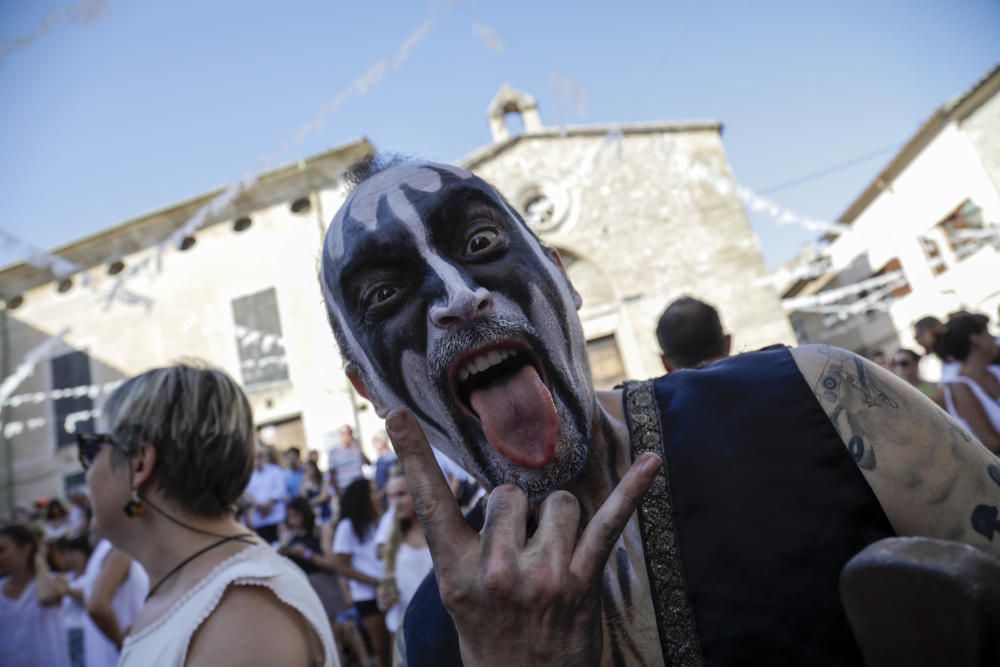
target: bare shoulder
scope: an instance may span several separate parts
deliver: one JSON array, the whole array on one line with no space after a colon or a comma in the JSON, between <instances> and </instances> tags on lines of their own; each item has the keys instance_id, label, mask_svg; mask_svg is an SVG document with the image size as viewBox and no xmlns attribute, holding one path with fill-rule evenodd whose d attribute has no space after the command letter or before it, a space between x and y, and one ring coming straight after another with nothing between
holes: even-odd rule
<instances>
[{"instance_id":1,"label":"bare shoulder","mask_svg":"<svg viewBox=\"0 0 1000 667\"><path fill-rule=\"evenodd\" d=\"M791 350L795 362L878 499L897 533L961 541L1000 555L1000 461L925 395L888 371L848 351L828 346L810 345Z\"/></svg>"},{"instance_id":2,"label":"bare shoulder","mask_svg":"<svg viewBox=\"0 0 1000 667\"><path fill-rule=\"evenodd\" d=\"M197 630L191 641L186 664L193 667L201 665L212 666L224 665L231 666L276 664L287 665L322 665L324 655L321 643L303 616L293 608L280 601L270 589L257 585L231 585L214 611ZM252 628L267 629L263 632L253 631Z\"/></svg>"}]
</instances>

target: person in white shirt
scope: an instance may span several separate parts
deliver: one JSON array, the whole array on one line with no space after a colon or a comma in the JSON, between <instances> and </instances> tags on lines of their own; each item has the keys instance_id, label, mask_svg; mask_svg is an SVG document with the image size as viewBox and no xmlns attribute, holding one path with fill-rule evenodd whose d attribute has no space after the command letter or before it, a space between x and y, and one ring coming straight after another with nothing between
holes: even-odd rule
<instances>
[{"instance_id":1,"label":"person in white shirt","mask_svg":"<svg viewBox=\"0 0 1000 667\"><path fill-rule=\"evenodd\" d=\"M985 316L969 314L953 317L948 323L938 345L940 350L961 363L960 372L952 382L944 385L945 403L950 414L964 427L972 433L994 454L1000 454L1000 367L991 363L997 357L998 345L996 339L989 333Z\"/></svg>"},{"instance_id":2,"label":"person in white shirt","mask_svg":"<svg viewBox=\"0 0 1000 667\"><path fill-rule=\"evenodd\" d=\"M269 462L265 448L258 447L255 456L255 466L245 493L251 504L249 524L267 543L272 544L278 541L278 528L286 520L286 488L284 474L280 467Z\"/></svg>"},{"instance_id":3,"label":"person in white shirt","mask_svg":"<svg viewBox=\"0 0 1000 667\"><path fill-rule=\"evenodd\" d=\"M348 582L348 586L354 605L371 640L378 667L390 667L390 639L386 628L384 615L378 608L376 601L376 587L384 575L383 565L377 554L375 536L378 515L374 501L372 484L364 478L353 481L346 489L341 499L340 518L335 530L332 549L337 573Z\"/></svg>"},{"instance_id":4,"label":"person in white shirt","mask_svg":"<svg viewBox=\"0 0 1000 667\"><path fill-rule=\"evenodd\" d=\"M329 478L338 497L342 496L350 483L363 476L363 466L369 463L354 435L352 427L346 424L339 429L340 444L330 449L328 453L328 466Z\"/></svg>"},{"instance_id":5,"label":"person in white shirt","mask_svg":"<svg viewBox=\"0 0 1000 667\"><path fill-rule=\"evenodd\" d=\"M395 633L401 626L403 616L413 595L432 568L431 556L420 524L416 517L412 497L409 492L406 479L401 476L390 477L386 487L386 494L391 504L394 518L389 538L383 551L383 560L385 564L385 575L378 588L378 601L380 609L386 610L386 625L389 632Z\"/></svg>"},{"instance_id":6,"label":"person in white shirt","mask_svg":"<svg viewBox=\"0 0 1000 667\"><path fill-rule=\"evenodd\" d=\"M7 667L70 667L69 656L63 636L63 626L58 594L53 587L53 579L47 565L44 544L40 547L38 538L29 527L21 524L10 524L0 528L0 571L4 576L0 577L0 663Z\"/></svg>"}]
</instances>

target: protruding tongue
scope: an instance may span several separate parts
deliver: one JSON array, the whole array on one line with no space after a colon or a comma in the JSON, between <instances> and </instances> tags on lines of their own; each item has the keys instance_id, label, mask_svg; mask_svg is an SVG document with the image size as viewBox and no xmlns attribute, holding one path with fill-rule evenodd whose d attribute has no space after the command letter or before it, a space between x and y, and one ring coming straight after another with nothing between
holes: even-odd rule
<instances>
[{"instance_id":1,"label":"protruding tongue","mask_svg":"<svg viewBox=\"0 0 1000 667\"><path fill-rule=\"evenodd\" d=\"M558 425L558 419L551 394L534 369L529 363L516 372L484 387L473 390L470 396L471 405L481 421L486 438L495 450L516 465L531 468L542 467L554 457Z\"/></svg>"}]
</instances>

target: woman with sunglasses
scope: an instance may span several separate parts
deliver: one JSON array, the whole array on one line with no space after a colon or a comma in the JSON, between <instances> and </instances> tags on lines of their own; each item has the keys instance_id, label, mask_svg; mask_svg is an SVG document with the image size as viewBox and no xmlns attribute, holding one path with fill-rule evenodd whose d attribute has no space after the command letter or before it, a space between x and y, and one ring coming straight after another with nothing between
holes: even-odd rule
<instances>
[{"instance_id":1,"label":"woman with sunglasses","mask_svg":"<svg viewBox=\"0 0 1000 667\"><path fill-rule=\"evenodd\" d=\"M235 382L219 370L183 364L151 370L125 382L112 393L102 410L108 433L80 439L80 454L92 500L96 530L144 566L151 583L148 597L123 644L120 665L208 665L253 664L338 665L338 660L326 614L302 572L234 519L234 505L248 483L254 463L254 427L249 403Z\"/></svg>"}]
</instances>

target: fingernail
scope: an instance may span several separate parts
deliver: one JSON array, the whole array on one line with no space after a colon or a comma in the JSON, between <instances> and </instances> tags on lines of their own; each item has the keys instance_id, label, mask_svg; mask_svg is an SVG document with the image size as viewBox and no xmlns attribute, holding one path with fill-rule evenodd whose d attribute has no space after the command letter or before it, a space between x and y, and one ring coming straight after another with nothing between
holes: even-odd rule
<instances>
[{"instance_id":1,"label":"fingernail","mask_svg":"<svg viewBox=\"0 0 1000 667\"><path fill-rule=\"evenodd\" d=\"M647 452L642 455L643 460L641 464L641 469L643 473L649 475L655 473L660 468L661 460L659 456L651 452Z\"/></svg>"},{"instance_id":2,"label":"fingernail","mask_svg":"<svg viewBox=\"0 0 1000 667\"><path fill-rule=\"evenodd\" d=\"M406 426L406 416L404 412L400 411L396 411L388 415L386 422L385 422L387 431L392 435L400 436L404 433Z\"/></svg>"}]
</instances>

